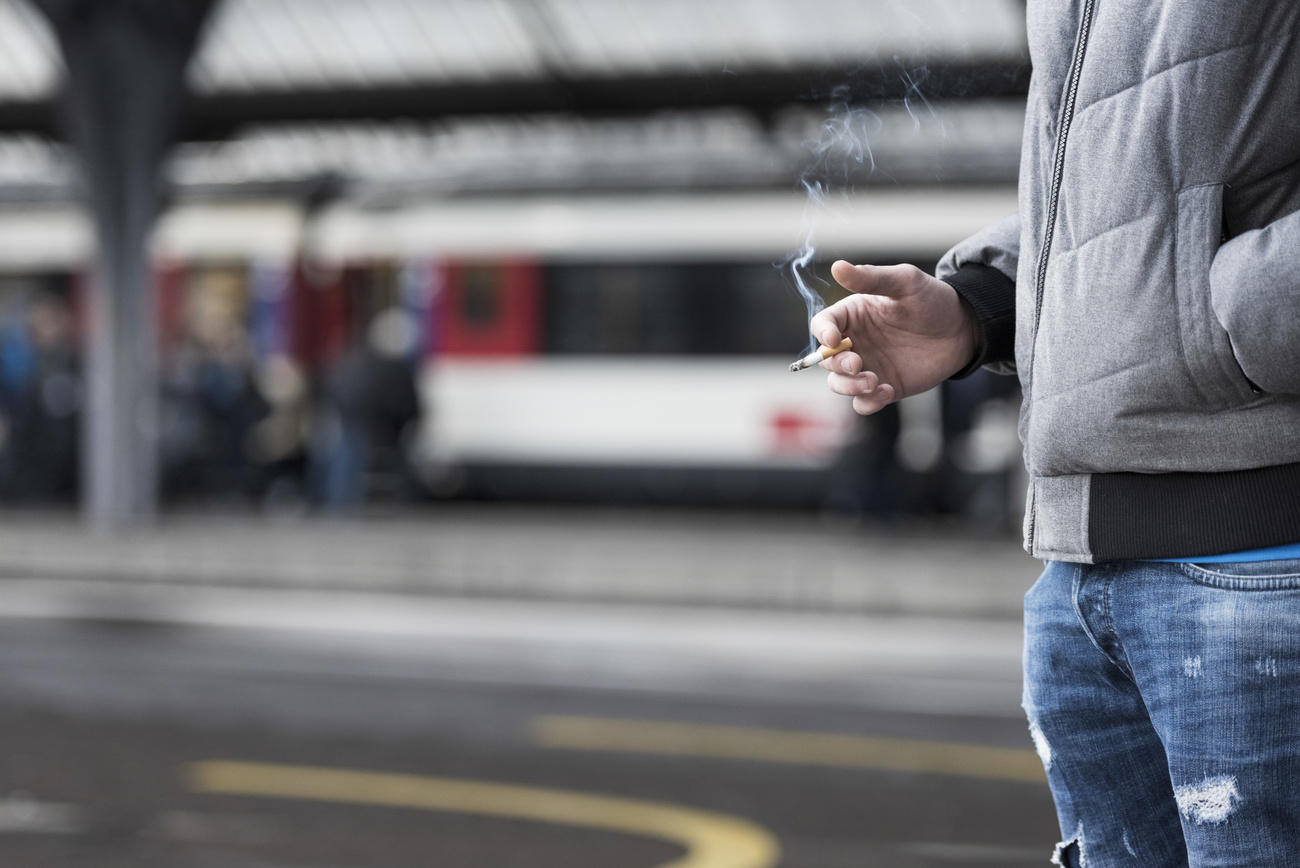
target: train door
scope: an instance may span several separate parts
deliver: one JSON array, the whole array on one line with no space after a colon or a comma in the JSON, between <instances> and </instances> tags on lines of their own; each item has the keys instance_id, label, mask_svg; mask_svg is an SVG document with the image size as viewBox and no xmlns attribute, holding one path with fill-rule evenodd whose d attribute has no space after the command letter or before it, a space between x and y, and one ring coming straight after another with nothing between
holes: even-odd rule
<instances>
[{"instance_id":1,"label":"train door","mask_svg":"<svg viewBox=\"0 0 1300 868\"><path fill-rule=\"evenodd\" d=\"M540 350L541 338L540 268L535 262L526 260L506 260L498 262L451 262L445 268L442 299L436 324L435 351L446 356L532 356Z\"/></svg>"}]
</instances>

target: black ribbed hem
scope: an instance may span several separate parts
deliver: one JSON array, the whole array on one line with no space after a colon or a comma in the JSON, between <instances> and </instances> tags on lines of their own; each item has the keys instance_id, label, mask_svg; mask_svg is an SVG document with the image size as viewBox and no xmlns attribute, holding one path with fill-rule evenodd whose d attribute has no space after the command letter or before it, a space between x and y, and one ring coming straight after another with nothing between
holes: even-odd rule
<instances>
[{"instance_id":1,"label":"black ribbed hem","mask_svg":"<svg viewBox=\"0 0 1300 868\"><path fill-rule=\"evenodd\" d=\"M1147 474L1127 473L1095 474L1091 476L1089 500L1089 547L1095 562L1126 559L1179 558L1215 555L1300 542L1300 463L1232 472Z\"/></svg>"},{"instance_id":2,"label":"black ribbed hem","mask_svg":"<svg viewBox=\"0 0 1300 868\"><path fill-rule=\"evenodd\" d=\"M993 267L976 264L966 264L945 280L971 308L975 315L979 342L975 356L968 365L951 378L958 379L968 376L985 364L1014 361L1015 313L1015 282Z\"/></svg>"}]
</instances>

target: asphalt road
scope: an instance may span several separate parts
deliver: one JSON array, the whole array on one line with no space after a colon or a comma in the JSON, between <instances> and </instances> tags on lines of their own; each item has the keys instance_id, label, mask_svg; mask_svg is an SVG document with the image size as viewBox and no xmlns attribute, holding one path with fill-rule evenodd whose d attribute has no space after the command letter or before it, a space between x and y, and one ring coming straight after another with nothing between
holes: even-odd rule
<instances>
[{"instance_id":1,"label":"asphalt road","mask_svg":"<svg viewBox=\"0 0 1300 868\"><path fill-rule=\"evenodd\" d=\"M27 868L170 866L529 868L836 868L1045 865L1058 836L1046 788L1012 695L1015 624L971 622L897 628L936 653L909 652L905 641L887 662L864 660L862 678L841 677L800 691L795 668L766 681L734 669L740 689L729 689L727 655L715 647L703 682L683 670L691 651L612 640L567 646L540 633L527 646L478 639L472 616L456 614L460 632L388 631L358 606L357 619L368 626L351 632L231 623L233 618L68 618L49 612L0 620L0 865ZM962 647L989 683L990 708L962 699ZM583 609L573 623L601 620L612 635L639 635L612 616ZM920 679L933 696L893 701L893 687ZM790 639L790 656L816 669L807 641ZM669 612L645 616L666 635L675 629ZM778 650L785 633L763 623Z\"/></svg>"}]
</instances>

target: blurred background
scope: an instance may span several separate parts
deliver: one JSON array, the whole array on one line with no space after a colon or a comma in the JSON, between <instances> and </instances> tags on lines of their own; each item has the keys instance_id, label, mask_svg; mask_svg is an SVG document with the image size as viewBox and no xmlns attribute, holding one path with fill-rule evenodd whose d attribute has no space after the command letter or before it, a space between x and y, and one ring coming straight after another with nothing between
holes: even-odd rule
<instances>
[{"instance_id":1,"label":"blurred background","mask_svg":"<svg viewBox=\"0 0 1300 868\"><path fill-rule=\"evenodd\" d=\"M863 420L813 372L786 372L809 345L801 280L834 302L830 261L933 264L953 242L1012 211L1029 66L1019 0L0 0L0 770L0 865L667 866L713 868L1044 864L1056 835L1045 784L1018 711L1019 603L1037 571L1017 545L1023 493L1015 380L980 372Z\"/></svg>"}]
</instances>

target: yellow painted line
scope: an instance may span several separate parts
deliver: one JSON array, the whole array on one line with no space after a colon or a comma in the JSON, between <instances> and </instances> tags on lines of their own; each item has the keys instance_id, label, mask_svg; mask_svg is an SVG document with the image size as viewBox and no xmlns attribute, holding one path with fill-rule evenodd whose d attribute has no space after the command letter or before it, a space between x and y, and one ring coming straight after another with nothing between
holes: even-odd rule
<instances>
[{"instance_id":1,"label":"yellow painted line","mask_svg":"<svg viewBox=\"0 0 1300 868\"><path fill-rule=\"evenodd\" d=\"M569 716L541 716L532 720L531 733L534 743L547 748L658 754L828 766L958 776L1041 784L1046 780L1040 759L1034 751L990 746L841 734L610 718Z\"/></svg>"},{"instance_id":2,"label":"yellow painted line","mask_svg":"<svg viewBox=\"0 0 1300 868\"><path fill-rule=\"evenodd\" d=\"M670 842L686 848L685 855L657 868L773 868L781 856L779 844L769 831L738 817L664 803L565 790L470 780L302 766L216 760L191 763L185 768L191 789L203 793L291 799L462 813L567 825L638 835Z\"/></svg>"}]
</instances>

